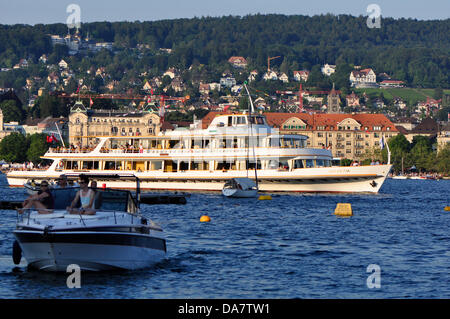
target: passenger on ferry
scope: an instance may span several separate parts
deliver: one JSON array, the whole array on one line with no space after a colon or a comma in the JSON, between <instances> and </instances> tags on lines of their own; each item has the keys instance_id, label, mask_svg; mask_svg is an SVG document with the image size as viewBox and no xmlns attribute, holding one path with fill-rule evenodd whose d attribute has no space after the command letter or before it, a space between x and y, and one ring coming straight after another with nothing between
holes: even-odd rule
<instances>
[{"instance_id":1,"label":"passenger on ferry","mask_svg":"<svg viewBox=\"0 0 450 319\"><path fill-rule=\"evenodd\" d=\"M93 205L95 198L95 191L94 191L88 187L89 183L89 179L86 177L82 177L79 182L80 188L71 204L66 210L71 214L75 214L94 215L96 212ZM74 208L77 204L79 200L82 206L79 208Z\"/></svg>"},{"instance_id":2,"label":"passenger on ferry","mask_svg":"<svg viewBox=\"0 0 450 319\"><path fill-rule=\"evenodd\" d=\"M22 209L18 209L19 214L23 213L24 209L33 208L33 207L37 209L39 214L48 214L53 213L54 205L54 199L50 191L48 181L41 181L40 188L41 188L38 193L30 196L24 201L22 205Z\"/></svg>"}]
</instances>

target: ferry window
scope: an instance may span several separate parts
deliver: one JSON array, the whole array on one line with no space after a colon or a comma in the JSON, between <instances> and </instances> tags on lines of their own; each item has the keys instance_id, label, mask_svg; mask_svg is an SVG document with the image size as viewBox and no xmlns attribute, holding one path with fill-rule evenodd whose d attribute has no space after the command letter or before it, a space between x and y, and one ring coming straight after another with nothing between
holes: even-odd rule
<instances>
[{"instance_id":1,"label":"ferry window","mask_svg":"<svg viewBox=\"0 0 450 319\"><path fill-rule=\"evenodd\" d=\"M105 164L105 170L115 170L116 168L116 161L106 161Z\"/></svg>"},{"instance_id":2,"label":"ferry window","mask_svg":"<svg viewBox=\"0 0 450 319\"><path fill-rule=\"evenodd\" d=\"M82 168L83 169L97 169L99 168L98 161L83 161Z\"/></svg>"},{"instance_id":3,"label":"ferry window","mask_svg":"<svg viewBox=\"0 0 450 319\"><path fill-rule=\"evenodd\" d=\"M331 161L329 160L324 160L325 166L326 167L331 167L332 165Z\"/></svg>"},{"instance_id":4,"label":"ferry window","mask_svg":"<svg viewBox=\"0 0 450 319\"><path fill-rule=\"evenodd\" d=\"M179 170L181 171L185 171L189 169L189 163L187 162L180 162L179 165Z\"/></svg>"},{"instance_id":5,"label":"ferry window","mask_svg":"<svg viewBox=\"0 0 450 319\"><path fill-rule=\"evenodd\" d=\"M245 137L244 142L245 140L245 147L259 147L261 142L259 138L254 136L249 139L249 137Z\"/></svg>"},{"instance_id":6,"label":"ferry window","mask_svg":"<svg viewBox=\"0 0 450 319\"><path fill-rule=\"evenodd\" d=\"M203 142L202 139L197 139L199 138L195 139L194 139L192 144L192 148L197 149L203 148L202 147Z\"/></svg>"},{"instance_id":7,"label":"ferry window","mask_svg":"<svg viewBox=\"0 0 450 319\"><path fill-rule=\"evenodd\" d=\"M258 117L257 119L257 123L263 125L265 124L264 119L263 117Z\"/></svg>"},{"instance_id":8,"label":"ferry window","mask_svg":"<svg viewBox=\"0 0 450 319\"><path fill-rule=\"evenodd\" d=\"M247 159L246 164L246 168L249 169L254 169L255 167L255 161L253 160L248 161ZM259 160L257 160L256 167L257 169L261 169L261 161Z\"/></svg>"},{"instance_id":9,"label":"ferry window","mask_svg":"<svg viewBox=\"0 0 450 319\"><path fill-rule=\"evenodd\" d=\"M295 148L299 148L303 147L303 144L301 139L296 139L292 140L294 141L294 146Z\"/></svg>"},{"instance_id":10,"label":"ferry window","mask_svg":"<svg viewBox=\"0 0 450 319\"><path fill-rule=\"evenodd\" d=\"M243 116L239 116L238 118L237 116L236 124L246 124L246 118Z\"/></svg>"},{"instance_id":11,"label":"ferry window","mask_svg":"<svg viewBox=\"0 0 450 319\"><path fill-rule=\"evenodd\" d=\"M232 121L233 117L231 116L229 116L228 119L228 126L232 126Z\"/></svg>"},{"instance_id":12,"label":"ferry window","mask_svg":"<svg viewBox=\"0 0 450 319\"><path fill-rule=\"evenodd\" d=\"M271 160L269 163L269 168L274 169L288 169L289 167L289 165L287 161L285 161Z\"/></svg>"},{"instance_id":13,"label":"ferry window","mask_svg":"<svg viewBox=\"0 0 450 319\"><path fill-rule=\"evenodd\" d=\"M307 159L306 162L306 167L309 168L313 168L314 166L314 161L311 159Z\"/></svg>"},{"instance_id":14,"label":"ferry window","mask_svg":"<svg viewBox=\"0 0 450 319\"><path fill-rule=\"evenodd\" d=\"M203 161L201 162L192 162L191 165L191 170L209 170L209 162L205 162ZM229 163L221 163L225 165L223 167L218 167L218 169L229 169ZM220 162L219 165L220 166Z\"/></svg>"},{"instance_id":15,"label":"ferry window","mask_svg":"<svg viewBox=\"0 0 450 319\"><path fill-rule=\"evenodd\" d=\"M67 161L63 164L66 164L64 165L65 169L72 169L72 166L73 162L71 161Z\"/></svg>"},{"instance_id":16,"label":"ferry window","mask_svg":"<svg viewBox=\"0 0 450 319\"><path fill-rule=\"evenodd\" d=\"M162 168L162 161L152 161L151 164L151 170L161 170Z\"/></svg>"},{"instance_id":17,"label":"ferry window","mask_svg":"<svg viewBox=\"0 0 450 319\"><path fill-rule=\"evenodd\" d=\"M325 165L324 160L322 159L317 159L316 162L316 166L319 167L324 167Z\"/></svg>"},{"instance_id":18,"label":"ferry window","mask_svg":"<svg viewBox=\"0 0 450 319\"><path fill-rule=\"evenodd\" d=\"M303 168L304 168L303 164L303 160L298 159L300 160L295 160L294 163L294 169Z\"/></svg>"},{"instance_id":19,"label":"ferry window","mask_svg":"<svg viewBox=\"0 0 450 319\"><path fill-rule=\"evenodd\" d=\"M278 147L276 148L280 147L280 140L277 138L270 138L270 147Z\"/></svg>"}]
</instances>

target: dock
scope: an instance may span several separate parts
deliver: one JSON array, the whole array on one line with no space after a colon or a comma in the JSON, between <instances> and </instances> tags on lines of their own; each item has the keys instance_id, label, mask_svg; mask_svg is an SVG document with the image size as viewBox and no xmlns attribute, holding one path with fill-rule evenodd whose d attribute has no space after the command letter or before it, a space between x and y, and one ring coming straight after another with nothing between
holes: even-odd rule
<instances>
[{"instance_id":1,"label":"dock","mask_svg":"<svg viewBox=\"0 0 450 319\"><path fill-rule=\"evenodd\" d=\"M169 193L171 194L163 193L142 193L141 196L140 202L143 204L153 205L154 204L176 204L183 205L187 203L186 196L188 196L191 194L175 194Z\"/></svg>"},{"instance_id":2,"label":"dock","mask_svg":"<svg viewBox=\"0 0 450 319\"><path fill-rule=\"evenodd\" d=\"M160 204L172 204L183 205L187 203L186 197L190 196L190 194L170 194L146 193L142 193L141 196L141 204L153 205ZM18 208L22 208L22 201L0 201L0 210L15 210Z\"/></svg>"}]
</instances>

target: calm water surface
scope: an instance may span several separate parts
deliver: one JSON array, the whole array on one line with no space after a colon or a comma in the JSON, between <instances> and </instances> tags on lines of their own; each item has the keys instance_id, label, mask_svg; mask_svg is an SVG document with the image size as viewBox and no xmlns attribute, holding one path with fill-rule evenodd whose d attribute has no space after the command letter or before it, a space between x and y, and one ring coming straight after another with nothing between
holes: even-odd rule
<instances>
[{"instance_id":1,"label":"calm water surface","mask_svg":"<svg viewBox=\"0 0 450 319\"><path fill-rule=\"evenodd\" d=\"M186 205L143 205L143 214L162 225L167 237L168 256L165 261L153 268L131 272L95 273L82 273L80 289L69 289L66 285L67 274L50 274L27 270L24 259L18 268L13 264L11 256L16 213L8 210L0 211L0 298L450 298L450 212L445 212L444 207L450 205L450 181L412 180L387 180L378 195L276 195L269 201L224 198L218 194L193 194ZM379 265L381 272L381 288L369 289L366 284L369 274L367 267L371 264ZM25 197L24 190L0 187L0 200L18 200ZM354 217L340 218L333 215L336 203L352 203ZM210 223L199 223L199 217L206 214L212 218ZM6 185L5 176L0 174L0 184Z\"/></svg>"}]
</instances>

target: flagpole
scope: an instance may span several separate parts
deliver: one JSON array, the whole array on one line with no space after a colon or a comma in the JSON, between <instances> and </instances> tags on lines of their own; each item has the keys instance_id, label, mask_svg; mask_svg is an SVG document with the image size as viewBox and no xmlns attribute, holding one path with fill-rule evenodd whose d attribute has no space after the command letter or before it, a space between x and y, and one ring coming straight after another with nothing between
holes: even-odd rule
<instances>
[{"instance_id":1,"label":"flagpole","mask_svg":"<svg viewBox=\"0 0 450 319\"><path fill-rule=\"evenodd\" d=\"M385 138L383 134L382 137L383 141L383 145L385 144L387 148L388 156L388 163L386 164L390 165L391 163L391 154L389 146L387 142L386 140L385 142Z\"/></svg>"},{"instance_id":2,"label":"flagpole","mask_svg":"<svg viewBox=\"0 0 450 319\"><path fill-rule=\"evenodd\" d=\"M55 125L57 129L59 135L61 139L61 141L63 145L64 149L65 148L65 144L62 136L58 126L56 122L55 121Z\"/></svg>"}]
</instances>

